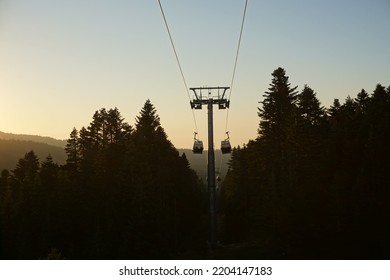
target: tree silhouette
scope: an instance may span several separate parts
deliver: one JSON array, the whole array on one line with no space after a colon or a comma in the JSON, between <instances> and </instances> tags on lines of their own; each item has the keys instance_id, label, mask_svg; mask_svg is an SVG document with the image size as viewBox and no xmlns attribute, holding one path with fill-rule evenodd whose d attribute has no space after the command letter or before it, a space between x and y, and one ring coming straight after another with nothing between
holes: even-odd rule
<instances>
[{"instance_id":1,"label":"tree silhouette","mask_svg":"<svg viewBox=\"0 0 390 280\"><path fill-rule=\"evenodd\" d=\"M390 255L390 195L390 145L390 88L378 84L370 95L363 89L354 97L349 96L341 103L337 98L329 109L323 108L314 91L306 84L300 92L291 86L283 68L278 68L272 74L272 81L258 110L259 120L258 137L242 146L234 148L226 177L222 184L219 216L221 221L221 240L222 244L239 243L221 247L211 255L206 255L206 202L202 184L192 169L185 154L180 155L171 142L162 125L156 109L148 99L136 119L134 127L125 122L118 109L102 109L95 111L88 126L72 130L65 149L68 159L65 165L59 166L50 154L41 162L32 150L17 161L14 170L2 171L0 178L0 257L8 259L44 259L49 257L72 259L154 259L218 257L224 258L309 259L388 259Z\"/></svg>"},{"instance_id":2,"label":"tree silhouette","mask_svg":"<svg viewBox=\"0 0 390 280\"><path fill-rule=\"evenodd\" d=\"M363 88L355 98L348 96L342 105L337 98L329 109L322 108L313 89L306 85L299 94L290 85L283 69L278 67L273 73L272 82L259 109L260 124L257 139L233 151L228 173L224 182L222 194L224 242L252 242L252 258L326 258L347 259L386 258L390 255L389 244L390 222L384 217L390 213L389 198L389 162L390 124L389 89L378 84L371 96Z\"/></svg>"},{"instance_id":3,"label":"tree silhouette","mask_svg":"<svg viewBox=\"0 0 390 280\"><path fill-rule=\"evenodd\" d=\"M76 175L80 168L80 144L78 140L79 133L76 128L73 128L72 132L70 133L70 137L67 141L67 143L65 149L67 155L67 159L66 164L69 170L69 174L72 178Z\"/></svg>"},{"instance_id":4,"label":"tree silhouette","mask_svg":"<svg viewBox=\"0 0 390 280\"><path fill-rule=\"evenodd\" d=\"M12 171L14 176L13 177L20 183L31 183L34 181L35 177L38 173L39 169L39 160L33 151L29 151L31 152L26 153L24 157L25 158L20 159L17 164L15 169Z\"/></svg>"}]
</instances>

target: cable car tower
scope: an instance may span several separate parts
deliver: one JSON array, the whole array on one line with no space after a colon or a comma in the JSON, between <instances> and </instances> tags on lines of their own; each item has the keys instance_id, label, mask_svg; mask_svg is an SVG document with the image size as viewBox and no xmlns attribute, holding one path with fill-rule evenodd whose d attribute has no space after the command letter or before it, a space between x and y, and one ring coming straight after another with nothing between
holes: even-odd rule
<instances>
[{"instance_id":1,"label":"cable car tower","mask_svg":"<svg viewBox=\"0 0 390 280\"><path fill-rule=\"evenodd\" d=\"M160 8L169 37L171 44L182 79L190 101L196 131L194 137L194 143L193 150L194 154L201 154L203 151L203 142L197 138L197 128L195 116L193 109L202 109L202 105L207 105L208 111L208 177L209 209L209 244L211 249L215 248L217 244L216 231L217 227L216 202L216 189L215 166L215 161L213 137L213 105L218 104L218 109L225 109L229 108L230 102L225 96L227 90L230 89L229 97L230 98L234 80L243 29L248 0L245 0L245 3L240 32L231 83L230 87L211 87L189 88L195 93L195 98L191 100L187 85L174 44L169 28L163 9L162 5L160 0L158 0ZM227 137L221 143L221 150L223 154L232 152L228 132L226 132ZM211 90L218 90L218 96L214 98L211 94ZM208 94L205 96L202 95L202 90L206 90ZM226 129L227 131L227 125L228 115L227 113L226 122ZM220 90L223 90L223 94L219 94Z\"/></svg>"},{"instance_id":2,"label":"cable car tower","mask_svg":"<svg viewBox=\"0 0 390 280\"><path fill-rule=\"evenodd\" d=\"M190 90L194 92L194 97L190 104L192 109L202 109L202 105L207 105L208 113L208 170L207 174L208 192L209 231L209 245L212 250L217 246L217 220L216 197L216 188L215 165L214 143L213 136L213 105L218 105L218 109L224 109L229 108L230 101L226 99L225 94L230 87L201 87L197 88L190 88ZM203 149L203 142L197 139L195 134L194 141L194 146L193 153L202 153ZM231 149L229 139L229 137L221 142L221 150L225 153L229 153ZM218 90L218 95L213 97L212 93L213 90ZM206 96L202 94L202 90L207 92ZM219 93L222 89L222 94Z\"/></svg>"}]
</instances>

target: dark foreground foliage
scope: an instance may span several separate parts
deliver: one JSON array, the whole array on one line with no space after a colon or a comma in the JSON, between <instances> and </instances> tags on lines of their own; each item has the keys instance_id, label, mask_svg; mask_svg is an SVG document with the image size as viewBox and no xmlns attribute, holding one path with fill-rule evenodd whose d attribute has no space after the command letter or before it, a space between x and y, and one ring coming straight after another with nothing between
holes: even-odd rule
<instances>
[{"instance_id":1,"label":"dark foreground foliage","mask_svg":"<svg viewBox=\"0 0 390 280\"><path fill-rule=\"evenodd\" d=\"M348 97L342 105L336 98L332 107L328 110L322 107L313 90L307 86L300 92L291 86L283 68L278 68L272 74L273 78L269 90L265 94L258 112L260 119L258 139L249 142L246 146L234 150L228 173L222 189L223 207L222 216L224 229L223 234L224 243L251 244L242 249L248 258L327 259L390 259L390 87L386 88L378 84L371 95L362 90L355 99Z\"/></svg>"},{"instance_id":2,"label":"dark foreground foliage","mask_svg":"<svg viewBox=\"0 0 390 280\"><path fill-rule=\"evenodd\" d=\"M250 141L243 147L234 148L227 175L221 186L219 206L219 236L221 243L216 251L206 252L207 218L204 188L194 171L190 167L185 154L180 155L168 139L153 105L147 100L133 127L125 122L117 109L96 111L89 126L71 132L66 148L67 160L66 165L58 166L50 155L41 163L33 150L19 160L14 170L0 172L0 259L187 259L202 258L225 259L390 259L390 89L378 84L370 95L364 89L354 98L348 97L342 105L337 98L329 109L322 107L313 90L306 85L301 92L291 85L284 69L278 68L272 74L272 81L258 110L260 119L257 139Z\"/></svg>"},{"instance_id":3,"label":"dark foreground foliage","mask_svg":"<svg viewBox=\"0 0 390 280\"><path fill-rule=\"evenodd\" d=\"M202 189L197 176L190 167L185 155L180 155L168 139L153 105L147 100L133 128L125 122L117 109L96 111L89 126L71 132L66 148L67 162L65 166L58 166L49 155L41 164L34 152L29 152L20 160L12 172L3 171L0 178L1 211L1 257L7 259L37 259L50 258L85 259L166 259L186 258L190 255L201 254L205 247L203 221L205 216Z\"/></svg>"}]
</instances>

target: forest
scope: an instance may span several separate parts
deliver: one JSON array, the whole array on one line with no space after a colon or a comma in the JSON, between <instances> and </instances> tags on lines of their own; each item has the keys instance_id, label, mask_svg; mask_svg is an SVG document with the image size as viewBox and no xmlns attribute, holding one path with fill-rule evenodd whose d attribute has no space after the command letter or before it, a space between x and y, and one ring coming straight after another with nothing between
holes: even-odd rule
<instances>
[{"instance_id":1,"label":"forest","mask_svg":"<svg viewBox=\"0 0 390 280\"><path fill-rule=\"evenodd\" d=\"M327 109L321 106L314 90L306 85L300 93L289 82L289 78L282 67L272 72L272 81L262 100L258 109L259 122L258 137L243 147L234 149L228 173L222 188L223 210L223 240L228 243L245 242L254 242L256 251L261 258L314 259L390 259L390 254L390 143L390 86L386 88L378 83L371 95L362 89L355 98L348 96L343 103L335 99L332 106Z\"/></svg>"},{"instance_id":2,"label":"forest","mask_svg":"<svg viewBox=\"0 0 390 280\"><path fill-rule=\"evenodd\" d=\"M257 138L233 150L226 176L223 180L218 195L218 248L211 252L207 246L207 189L203 181L191 167L185 153L180 154L170 141L162 126L156 109L150 100L146 101L133 126L126 123L117 108L96 110L88 126L72 130L66 145L66 163L60 166L50 154L43 160L32 150L19 159L13 170L2 170L0 179L0 259L283 259L390 259L390 150L390 88L378 84L370 94L363 89L354 97L349 96L342 103L336 98L331 108L323 108L314 91L306 84L301 92L291 85L284 69L280 67L273 71L269 88L260 99L258 108L259 124Z\"/></svg>"}]
</instances>

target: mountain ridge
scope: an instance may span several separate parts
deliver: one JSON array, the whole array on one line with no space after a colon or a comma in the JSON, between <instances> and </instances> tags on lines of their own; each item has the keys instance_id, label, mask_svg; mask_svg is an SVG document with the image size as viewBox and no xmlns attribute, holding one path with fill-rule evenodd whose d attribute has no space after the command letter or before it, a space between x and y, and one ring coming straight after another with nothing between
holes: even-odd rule
<instances>
[{"instance_id":1,"label":"mountain ridge","mask_svg":"<svg viewBox=\"0 0 390 280\"><path fill-rule=\"evenodd\" d=\"M50 154L55 162L61 165L66 164L66 154L64 148L59 147L47 144L47 143L36 142L24 140L8 139L0 139L0 170L13 170L16 166L19 159L23 158L25 154L32 150L35 152L40 161L44 161L46 157Z\"/></svg>"},{"instance_id":2,"label":"mountain ridge","mask_svg":"<svg viewBox=\"0 0 390 280\"><path fill-rule=\"evenodd\" d=\"M20 134L8 133L0 131L0 139L7 140L13 140L30 141L39 143L43 143L54 146L65 148L66 144L66 140L62 140L56 139L52 137L46 136L32 135L24 134Z\"/></svg>"},{"instance_id":3,"label":"mountain ridge","mask_svg":"<svg viewBox=\"0 0 390 280\"><path fill-rule=\"evenodd\" d=\"M50 154L53 158L54 161L61 165L66 164L66 151L65 153L66 140L59 140L51 137L34 135L6 133L0 131L0 171L4 169L13 170L15 167L19 159L23 157L26 153L32 150L36 153L40 161L42 161ZM200 155L193 154L191 149L185 149L181 148L177 149L180 154L185 154L190 164L191 168L195 170L200 178L206 181L207 175L207 151L205 151ZM228 168L227 164L231 156L222 156L219 150L216 150L215 155L216 169L216 173L224 177Z\"/></svg>"}]
</instances>

